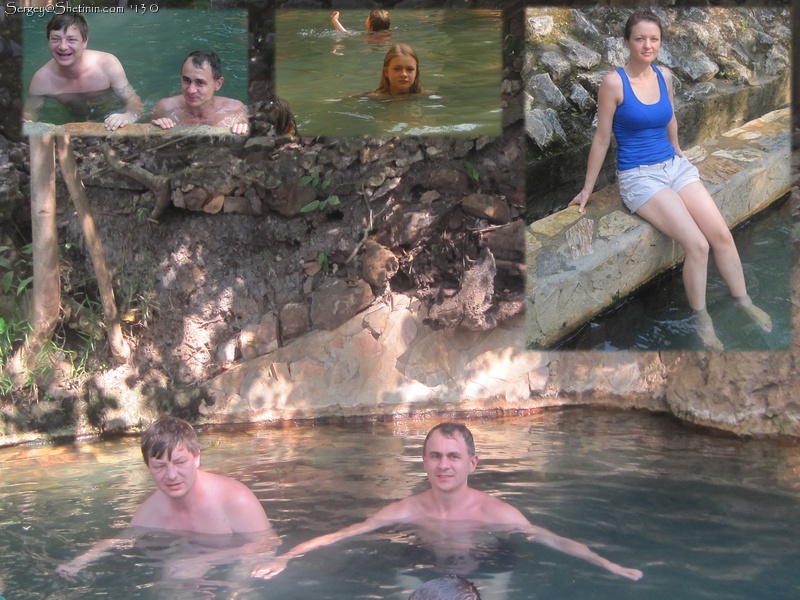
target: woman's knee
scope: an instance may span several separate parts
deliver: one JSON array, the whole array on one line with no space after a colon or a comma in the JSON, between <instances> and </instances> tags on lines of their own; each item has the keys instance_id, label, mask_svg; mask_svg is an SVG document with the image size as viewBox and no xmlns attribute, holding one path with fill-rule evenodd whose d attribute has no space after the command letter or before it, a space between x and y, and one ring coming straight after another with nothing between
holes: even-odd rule
<instances>
[{"instance_id":1,"label":"woman's knee","mask_svg":"<svg viewBox=\"0 0 800 600\"><path fill-rule=\"evenodd\" d=\"M704 259L708 257L710 246L709 241L702 235L695 235L684 241L683 246L687 257L692 258L699 258Z\"/></svg>"},{"instance_id":2,"label":"woman's knee","mask_svg":"<svg viewBox=\"0 0 800 600\"><path fill-rule=\"evenodd\" d=\"M728 250L735 248L735 244L732 233L726 226L711 233L708 237L708 241L713 249L717 252Z\"/></svg>"}]
</instances>

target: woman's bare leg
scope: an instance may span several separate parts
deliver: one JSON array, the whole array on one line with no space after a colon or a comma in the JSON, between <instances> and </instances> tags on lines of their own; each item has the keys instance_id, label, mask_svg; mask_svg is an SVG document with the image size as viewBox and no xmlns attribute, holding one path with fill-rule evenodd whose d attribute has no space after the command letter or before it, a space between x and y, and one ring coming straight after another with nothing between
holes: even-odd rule
<instances>
[{"instance_id":1,"label":"woman's bare leg","mask_svg":"<svg viewBox=\"0 0 800 600\"><path fill-rule=\"evenodd\" d=\"M636 214L648 221L660 231L680 244L684 249L686 257L684 263L682 276L690 307L696 311L693 323L699 336L707 348L714 350L723 350L723 345L716 335L710 315L706 312L706 290L709 242L688 210L682 198L674 191L667 189L660 191L638 209Z\"/></svg>"},{"instance_id":2,"label":"woman's bare leg","mask_svg":"<svg viewBox=\"0 0 800 600\"><path fill-rule=\"evenodd\" d=\"M772 321L768 314L753 304L748 296L741 261L733 237L719 210L702 182L694 182L681 189L679 194L692 217L712 248L716 265L737 303L748 316L763 330L769 332L772 328Z\"/></svg>"}]
</instances>

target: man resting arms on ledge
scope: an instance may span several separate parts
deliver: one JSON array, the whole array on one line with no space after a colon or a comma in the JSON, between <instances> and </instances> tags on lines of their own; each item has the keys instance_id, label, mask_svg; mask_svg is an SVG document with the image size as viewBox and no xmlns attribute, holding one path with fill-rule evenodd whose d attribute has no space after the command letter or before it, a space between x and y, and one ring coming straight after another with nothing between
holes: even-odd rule
<instances>
[{"instance_id":1,"label":"man resting arms on ledge","mask_svg":"<svg viewBox=\"0 0 800 600\"><path fill-rule=\"evenodd\" d=\"M47 25L47 38L52 58L34 74L30 84L28 97L23 108L23 121L36 121L47 98L53 98L77 114L83 115L83 120L90 120L95 113L105 114L109 106L117 106L122 102L125 106L124 112L114 112L104 119L105 129L112 131L135 122L142 113L143 105L139 97L129 83L120 61L110 53L87 49L88 39L88 24L80 13L68 12L52 17Z\"/></svg>"},{"instance_id":2,"label":"man resting arms on ledge","mask_svg":"<svg viewBox=\"0 0 800 600\"><path fill-rule=\"evenodd\" d=\"M242 135L249 133L249 126L247 110L243 103L238 100L214 95L222 86L224 79L221 72L221 61L213 51L196 50L190 53L182 65L182 95L160 100L154 108L151 117L151 123L163 129L170 129L177 125L186 126L205 126L228 127L233 134Z\"/></svg>"}]
</instances>

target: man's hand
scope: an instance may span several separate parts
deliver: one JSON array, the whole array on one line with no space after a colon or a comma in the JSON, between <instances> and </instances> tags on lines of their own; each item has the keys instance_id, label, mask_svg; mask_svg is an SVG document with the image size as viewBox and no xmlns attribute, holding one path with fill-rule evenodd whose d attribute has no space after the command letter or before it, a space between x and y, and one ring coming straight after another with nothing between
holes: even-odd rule
<instances>
[{"instance_id":1,"label":"man's hand","mask_svg":"<svg viewBox=\"0 0 800 600\"><path fill-rule=\"evenodd\" d=\"M239 121L234 123L231 127L231 133L238 135L246 135L249 131L249 123L247 122Z\"/></svg>"},{"instance_id":2,"label":"man's hand","mask_svg":"<svg viewBox=\"0 0 800 600\"><path fill-rule=\"evenodd\" d=\"M608 570L617 575L636 581L640 579L643 575L642 571L635 569L622 567L622 566L612 563L612 565L608 567Z\"/></svg>"},{"instance_id":3,"label":"man's hand","mask_svg":"<svg viewBox=\"0 0 800 600\"><path fill-rule=\"evenodd\" d=\"M162 129L169 129L173 128L176 124L174 120L168 117L163 117L161 118L155 119L151 121L151 124L155 125Z\"/></svg>"},{"instance_id":4,"label":"man's hand","mask_svg":"<svg viewBox=\"0 0 800 600\"><path fill-rule=\"evenodd\" d=\"M285 555L276 557L266 564L255 568L251 571L251 576L254 577L264 579L270 579L274 577L284 570L289 562Z\"/></svg>"},{"instance_id":5,"label":"man's hand","mask_svg":"<svg viewBox=\"0 0 800 600\"><path fill-rule=\"evenodd\" d=\"M59 565L56 569L56 573L60 576L70 581L74 580L75 576L85 567L85 563L78 559Z\"/></svg>"},{"instance_id":6,"label":"man's hand","mask_svg":"<svg viewBox=\"0 0 800 600\"><path fill-rule=\"evenodd\" d=\"M136 116L129 113L114 113L107 117L104 122L105 126L108 131L114 131L136 121Z\"/></svg>"}]
</instances>

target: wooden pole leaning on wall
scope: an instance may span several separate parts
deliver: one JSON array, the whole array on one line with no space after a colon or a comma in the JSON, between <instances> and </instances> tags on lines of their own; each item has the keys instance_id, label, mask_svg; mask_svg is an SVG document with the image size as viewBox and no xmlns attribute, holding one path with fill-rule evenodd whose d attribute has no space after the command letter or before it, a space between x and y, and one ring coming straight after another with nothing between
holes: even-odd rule
<instances>
[{"instance_id":1,"label":"wooden pole leaning on wall","mask_svg":"<svg viewBox=\"0 0 800 600\"><path fill-rule=\"evenodd\" d=\"M56 219L55 166L54 135L29 137L31 176L31 203L33 280L30 319L32 330L26 341L13 356L8 367L16 385L22 385L27 372L33 371L38 364L44 344L52 338L60 315L61 296L58 243Z\"/></svg>"},{"instance_id":2,"label":"wooden pole leaning on wall","mask_svg":"<svg viewBox=\"0 0 800 600\"><path fill-rule=\"evenodd\" d=\"M94 268L100 294L111 352L118 363L123 364L130 358L130 348L122 333L110 275L106 266L102 243L97 234L85 189L79 175L70 136L62 134L55 137L62 174L78 216L91 260Z\"/></svg>"}]
</instances>

